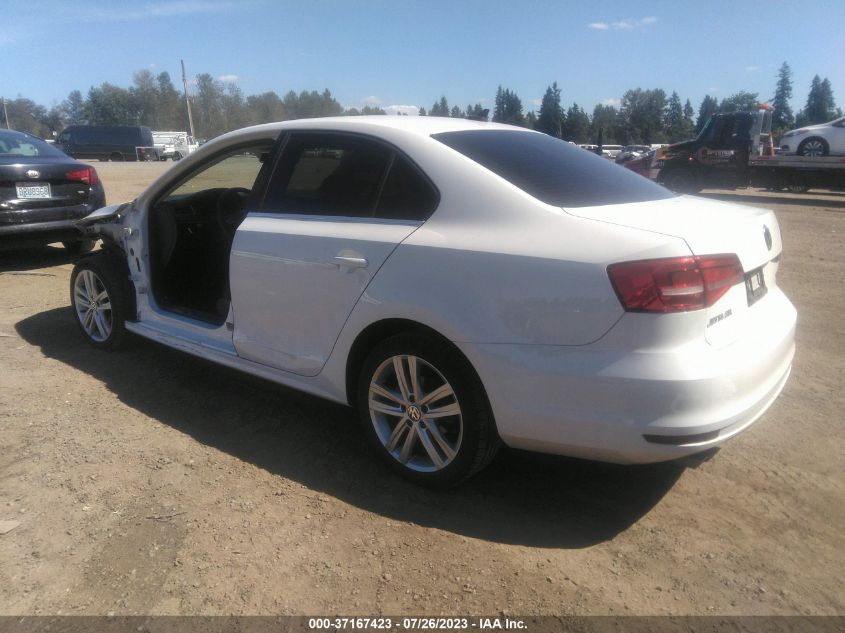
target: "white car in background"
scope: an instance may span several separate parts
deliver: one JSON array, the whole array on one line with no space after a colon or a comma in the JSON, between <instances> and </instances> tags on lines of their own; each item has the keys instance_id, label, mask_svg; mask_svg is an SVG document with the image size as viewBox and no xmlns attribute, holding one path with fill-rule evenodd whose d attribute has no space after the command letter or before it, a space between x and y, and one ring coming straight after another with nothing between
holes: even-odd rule
<instances>
[{"instance_id":1,"label":"white car in background","mask_svg":"<svg viewBox=\"0 0 845 633\"><path fill-rule=\"evenodd\" d=\"M827 123L809 126L786 132L780 141L779 152L785 154L794 154L808 156L845 155L845 116Z\"/></svg>"},{"instance_id":2,"label":"white car in background","mask_svg":"<svg viewBox=\"0 0 845 633\"><path fill-rule=\"evenodd\" d=\"M89 235L103 238L106 251L78 262L71 277L71 300L81 333L97 348L117 347L128 331L178 349L357 409L362 427L378 456L403 476L429 486L455 485L484 467L500 445L622 463L642 463L672 459L716 446L750 426L771 405L787 381L793 357L796 311L776 283L782 240L774 212L676 195L640 176L562 140L521 128L449 118L373 116L290 121L247 128L216 138L166 172L132 203L101 209L84 220Z\"/></svg>"}]
</instances>

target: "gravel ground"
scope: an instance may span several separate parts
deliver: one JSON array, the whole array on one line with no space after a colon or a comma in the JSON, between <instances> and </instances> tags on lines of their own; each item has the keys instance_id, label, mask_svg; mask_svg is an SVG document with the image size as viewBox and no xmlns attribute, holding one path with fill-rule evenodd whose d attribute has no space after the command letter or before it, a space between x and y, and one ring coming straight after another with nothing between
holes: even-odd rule
<instances>
[{"instance_id":1,"label":"gravel ground","mask_svg":"<svg viewBox=\"0 0 845 633\"><path fill-rule=\"evenodd\" d=\"M845 193L791 194L707 192L712 197L775 208L786 242L778 280L799 310L798 349L792 376L780 399L753 428L706 458L644 467L621 467L506 450L489 469L457 491L436 494L399 481L372 460L348 410L138 339L120 353L94 351L80 338L69 307L68 283L73 261L58 247L0 256L0 614L472 614L842 614L845 610L845 526L842 413L845 360L845 253ZM112 203L132 196L170 164L97 164Z\"/></svg>"}]
</instances>

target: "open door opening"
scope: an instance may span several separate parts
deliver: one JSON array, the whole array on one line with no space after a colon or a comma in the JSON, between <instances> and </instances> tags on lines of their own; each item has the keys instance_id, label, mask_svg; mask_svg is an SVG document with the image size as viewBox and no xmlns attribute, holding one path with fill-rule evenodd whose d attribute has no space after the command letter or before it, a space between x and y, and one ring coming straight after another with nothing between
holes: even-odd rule
<instances>
[{"instance_id":1,"label":"open door opening","mask_svg":"<svg viewBox=\"0 0 845 633\"><path fill-rule=\"evenodd\" d=\"M149 213L149 250L152 294L159 306L168 311L216 325L223 325L229 310L231 295L229 285L229 258L235 233L254 200L254 187L259 173L271 150L270 143L229 152L180 183L151 206Z\"/></svg>"}]
</instances>

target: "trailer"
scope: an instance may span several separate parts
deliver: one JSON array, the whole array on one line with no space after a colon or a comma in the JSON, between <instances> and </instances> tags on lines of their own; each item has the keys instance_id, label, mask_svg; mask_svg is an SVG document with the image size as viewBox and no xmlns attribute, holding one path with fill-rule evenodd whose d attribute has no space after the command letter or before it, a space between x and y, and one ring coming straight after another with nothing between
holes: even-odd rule
<instances>
[{"instance_id":1,"label":"trailer","mask_svg":"<svg viewBox=\"0 0 845 633\"><path fill-rule=\"evenodd\" d=\"M695 193L705 188L719 188L730 189L751 187L801 192L811 188L845 189L845 156L804 156L777 154L771 133L772 109L763 105L757 112L720 113L713 115L695 139L674 144L657 151L654 156L652 175L657 182L678 193Z\"/></svg>"}]
</instances>

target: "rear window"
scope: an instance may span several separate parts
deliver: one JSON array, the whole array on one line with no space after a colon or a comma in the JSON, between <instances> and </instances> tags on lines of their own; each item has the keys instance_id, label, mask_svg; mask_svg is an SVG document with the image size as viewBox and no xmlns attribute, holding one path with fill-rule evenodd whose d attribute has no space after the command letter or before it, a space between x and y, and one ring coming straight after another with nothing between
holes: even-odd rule
<instances>
[{"instance_id":1,"label":"rear window","mask_svg":"<svg viewBox=\"0 0 845 633\"><path fill-rule=\"evenodd\" d=\"M672 193L642 176L579 147L544 134L513 130L471 130L436 134L432 137L470 158L534 197L550 205L565 207L580 207L650 201L674 197Z\"/></svg>"},{"instance_id":2,"label":"rear window","mask_svg":"<svg viewBox=\"0 0 845 633\"><path fill-rule=\"evenodd\" d=\"M22 134L9 132L0 132L0 158L13 158L15 159L27 157L66 157L64 154L47 143L39 139Z\"/></svg>"}]
</instances>

